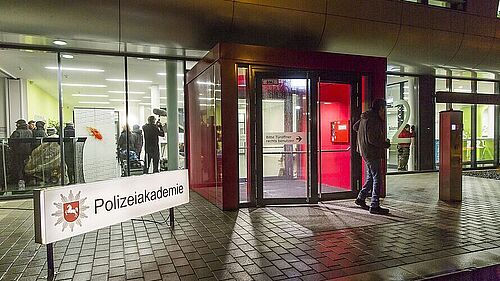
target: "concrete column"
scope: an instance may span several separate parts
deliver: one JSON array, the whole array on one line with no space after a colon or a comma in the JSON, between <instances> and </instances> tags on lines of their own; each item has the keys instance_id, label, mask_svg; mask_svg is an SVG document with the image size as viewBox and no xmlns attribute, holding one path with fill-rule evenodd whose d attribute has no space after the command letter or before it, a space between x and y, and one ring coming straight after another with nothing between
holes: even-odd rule
<instances>
[{"instance_id":1,"label":"concrete column","mask_svg":"<svg viewBox=\"0 0 500 281\"><path fill-rule=\"evenodd\" d=\"M159 85L155 85L157 84L150 86L150 91L151 95L150 100L151 98L151 110L150 115L154 115L153 113L153 109L157 108L158 110L160 107L160 94Z\"/></svg>"},{"instance_id":2,"label":"concrete column","mask_svg":"<svg viewBox=\"0 0 500 281\"><path fill-rule=\"evenodd\" d=\"M168 170L178 170L178 103L177 87L178 89L177 80L177 62L167 61L166 66L166 82L167 104L167 132L168 154Z\"/></svg>"}]
</instances>

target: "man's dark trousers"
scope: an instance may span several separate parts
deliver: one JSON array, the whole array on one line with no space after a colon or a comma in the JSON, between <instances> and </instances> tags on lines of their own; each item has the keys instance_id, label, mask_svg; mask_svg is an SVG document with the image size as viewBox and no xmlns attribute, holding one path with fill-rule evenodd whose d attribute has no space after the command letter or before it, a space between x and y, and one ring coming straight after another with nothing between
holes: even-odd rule
<instances>
[{"instance_id":1,"label":"man's dark trousers","mask_svg":"<svg viewBox=\"0 0 500 281\"><path fill-rule=\"evenodd\" d=\"M149 171L150 163L152 159L153 163L153 173L155 173L159 172L159 151L157 152L152 152L146 153L145 157L144 174L147 174Z\"/></svg>"},{"instance_id":2,"label":"man's dark trousers","mask_svg":"<svg viewBox=\"0 0 500 281\"><path fill-rule=\"evenodd\" d=\"M358 199L363 200L363 201L371 194L371 207L374 208L379 207L379 201L381 181L381 158L376 160L365 160L366 166L366 181L358 195Z\"/></svg>"}]
</instances>

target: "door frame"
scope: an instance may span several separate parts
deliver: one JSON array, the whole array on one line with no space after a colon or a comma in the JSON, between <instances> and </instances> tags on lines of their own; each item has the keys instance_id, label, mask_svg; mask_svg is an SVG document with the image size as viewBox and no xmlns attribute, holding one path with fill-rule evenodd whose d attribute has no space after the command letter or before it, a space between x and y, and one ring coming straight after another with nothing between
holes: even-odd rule
<instances>
[{"instance_id":1,"label":"door frame","mask_svg":"<svg viewBox=\"0 0 500 281\"><path fill-rule=\"evenodd\" d=\"M356 152L356 134L352 129L350 134L351 154L351 191L333 193L319 194L318 163L318 99L319 84L321 81L347 84L351 84L350 127L358 120L361 113L361 75L333 72L307 70L303 69L291 69L275 67L249 66L249 81L251 85L248 98L250 109L250 124L248 124L250 131L249 145L251 146L250 161L247 171L247 180L251 180L251 197L247 206L263 206L273 204L315 204L321 201L338 199L355 198L360 185L361 177L361 158ZM308 83L307 103L308 117L306 122L307 134L307 171L306 198L263 198L263 160L262 80L267 79L307 79Z\"/></svg>"},{"instance_id":2,"label":"door frame","mask_svg":"<svg viewBox=\"0 0 500 281\"><path fill-rule=\"evenodd\" d=\"M362 173L362 163L360 155L357 152L357 134L352 128L355 123L359 120L362 110L361 106L362 102L361 91L361 82L362 76L360 75L345 73L321 72L319 74L317 85L318 90L316 91L319 95L319 84L323 82L330 83L349 84L351 89L350 94L350 116L349 120L350 132L350 172L350 182L351 190L343 192L327 193L320 194L319 186L320 182L319 176L317 176L316 185L318 185L318 191L319 201L326 201L331 200L355 198L361 185ZM319 120L315 120L311 129L316 131L310 133L319 136ZM319 102L319 96L316 99L316 104L315 108L316 112L310 114L316 119L320 113ZM317 139L315 153L316 157L319 161L319 148L318 150L319 140ZM316 169L319 172L320 167L318 162Z\"/></svg>"}]
</instances>

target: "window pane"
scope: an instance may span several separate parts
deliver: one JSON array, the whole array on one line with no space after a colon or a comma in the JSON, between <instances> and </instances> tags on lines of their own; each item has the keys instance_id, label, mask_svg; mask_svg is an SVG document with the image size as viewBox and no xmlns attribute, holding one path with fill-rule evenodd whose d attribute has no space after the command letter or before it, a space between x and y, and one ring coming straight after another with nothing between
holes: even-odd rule
<instances>
[{"instance_id":1,"label":"window pane","mask_svg":"<svg viewBox=\"0 0 500 281\"><path fill-rule=\"evenodd\" d=\"M11 192L12 195L29 194L32 189L47 186L59 185L61 180L60 171L60 148L58 136L54 135L53 142L48 143L45 129L48 123L58 129L59 113L58 115L59 104L57 72L57 57L55 53L26 50L0 50L0 67L7 75L0 75L0 111L2 115L0 126L0 135L2 139L0 180L1 190ZM8 192L0 192L4 197Z\"/></svg>"},{"instance_id":2,"label":"window pane","mask_svg":"<svg viewBox=\"0 0 500 281\"><path fill-rule=\"evenodd\" d=\"M439 118L439 113L446 110L446 104L444 103L436 103L435 114L435 157L436 169L439 169L439 139L440 135Z\"/></svg>"},{"instance_id":3,"label":"window pane","mask_svg":"<svg viewBox=\"0 0 500 281\"><path fill-rule=\"evenodd\" d=\"M415 170L416 157L414 141L415 141L415 133L418 128L417 119L418 121L418 91L416 86L418 83L418 78L403 76L388 76L387 79L386 97L388 106L386 111L387 117L387 138L391 140L391 146L388 151L387 163L388 171L411 171ZM415 125L414 130L411 127Z\"/></svg>"},{"instance_id":4,"label":"window pane","mask_svg":"<svg viewBox=\"0 0 500 281\"><path fill-rule=\"evenodd\" d=\"M453 79L452 82L452 92L469 93L473 92L472 91L472 81L468 80L459 80Z\"/></svg>"},{"instance_id":5,"label":"window pane","mask_svg":"<svg viewBox=\"0 0 500 281\"><path fill-rule=\"evenodd\" d=\"M125 118L125 109L124 94L125 90L124 69L124 59L120 57L74 54L62 57L62 81L64 113L63 119L65 142L64 141L65 159L69 183L77 183L90 182L114 178L123 175L122 167L117 160L117 144ZM49 124L48 133L50 138L50 127L55 127L59 124L57 119L57 124Z\"/></svg>"},{"instance_id":6,"label":"window pane","mask_svg":"<svg viewBox=\"0 0 500 281\"><path fill-rule=\"evenodd\" d=\"M436 80L436 91L449 91L448 79L438 78Z\"/></svg>"},{"instance_id":7,"label":"window pane","mask_svg":"<svg viewBox=\"0 0 500 281\"><path fill-rule=\"evenodd\" d=\"M463 167L470 167L471 158L472 152L474 148L471 141L472 135L472 125L473 127L471 115L472 109L472 105L468 104L453 104L453 110L459 110L463 112L463 149L462 160L464 164Z\"/></svg>"},{"instance_id":8,"label":"window pane","mask_svg":"<svg viewBox=\"0 0 500 281\"><path fill-rule=\"evenodd\" d=\"M494 94L495 92L495 82L489 82L481 81L477 81L477 93L484 94Z\"/></svg>"},{"instance_id":9,"label":"window pane","mask_svg":"<svg viewBox=\"0 0 500 281\"><path fill-rule=\"evenodd\" d=\"M249 189L247 175L247 164L248 160L247 145L247 132L248 130L246 121L247 119L247 105L246 101L247 95L247 78L248 68L238 67L238 76L237 80L238 86L238 124L239 146L239 178L240 202L249 202Z\"/></svg>"},{"instance_id":10,"label":"window pane","mask_svg":"<svg viewBox=\"0 0 500 281\"><path fill-rule=\"evenodd\" d=\"M477 156L478 166L484 166L479 162L484 161L490 161L494 159L495 151L494 141L495 113L495 107L492 105L481 105L480 103L477 107L477 134L476 132L477 139L476 143L477 149Z\"/></svg>"},{"instance_id":11,"label":"window pane","mask_svg":"<svg viewBox=\"0 0 500 281\"><path fill-rule=\"evenodd\" d=\"M447 1L431 0L429 0L428 3L430 5L434 6L445 7L449 8L450 7L450 3Z\"/></svg>"}]
</instances>

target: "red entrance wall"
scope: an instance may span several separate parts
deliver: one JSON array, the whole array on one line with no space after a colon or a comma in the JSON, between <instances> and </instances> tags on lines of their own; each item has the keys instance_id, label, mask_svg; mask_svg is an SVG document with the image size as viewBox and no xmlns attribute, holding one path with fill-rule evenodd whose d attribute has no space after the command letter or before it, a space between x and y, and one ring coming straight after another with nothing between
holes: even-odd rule
<instances>
[{"instance_id":1,"label":"red entrance wall","mask_svg":"<svg viewBox=\"0 0 500 281\"><path fill-rule=\"evenodd\" d=\"M318 168L320 183L326 185L343 189L347 191L351 190L350 151L342 152L327 152L333 150L347 150L350 146L349 139L345 142L332 142L332 122L337 121L347 121L347 128L352 127L349 123L350 117L350 106L351 86L348 84L324 83L320 83L319 94L320 107L319 112L320 115L318 119L320 125L319 138L320 153L318 156ZM323 189L323 192L328 192L328 189Z\"/></svg>"}]
</instances>

